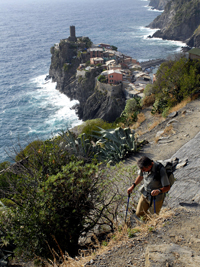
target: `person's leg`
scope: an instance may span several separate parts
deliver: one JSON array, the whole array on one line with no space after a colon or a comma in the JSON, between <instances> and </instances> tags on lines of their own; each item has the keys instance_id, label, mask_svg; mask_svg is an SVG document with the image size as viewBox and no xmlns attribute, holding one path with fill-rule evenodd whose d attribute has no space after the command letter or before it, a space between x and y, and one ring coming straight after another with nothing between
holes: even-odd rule
<instances>
[{"instance_id":1,"label":"person's leg","mask_svg":"<svg viewBox=\"0 0 200 267\"><path fill-rule=\"evenodd\" d=\"M159 213L162 207L163 203L163 199L159 201L157 201L155 202L156 208L156 214L160 214ZM152 205L149 210L151 214L154 214L154 202L152 202Z\"/></svg>"},{"instance_id":2,"label":"person's leg","mask_svg":"<svg viewBox=\"0 0 200 267\"><path fill-rule=\"evenodd\" d=\"M136 211L136 216L139 217L144 216L147 212L148 208L149 210L150 204L147 200L142 194L141 196L138 203Z\"/></svg>"}]
</instances>

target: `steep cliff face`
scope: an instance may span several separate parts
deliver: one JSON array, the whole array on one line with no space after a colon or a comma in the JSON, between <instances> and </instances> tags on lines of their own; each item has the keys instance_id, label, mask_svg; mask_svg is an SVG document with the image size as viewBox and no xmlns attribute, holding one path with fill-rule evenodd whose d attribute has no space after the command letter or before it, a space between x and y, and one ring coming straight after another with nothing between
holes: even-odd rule
<instances>
[{"instance_id":1,"label":"steep cliff face","mask_svg":"<svg viewBox=\"0 0 200 267\"><path fill-rule=\"evenodd\" d=\"M166 5L170 0L150 0L149 6L153 7L155 9L160 10L164 10L164 8Z\"/></svg>"},{"instance_id":2,"label":"steep cliff face","mask_svg":"<svg viewBox=\"0 0 200 267\"><path fill-rule=\"evenodd\" d=\"M200 24L200 0L171 0L165 7L164 12L159 16L151 23L147 27L154 28L161 28L154 33L153 37L159 37L165 39L172 40L176 40L186 42L190 39Z\"/></svg>"},{"instance_id":3,"label":"steep cliff face","mask_svg":"<svg viewBox=\"0 0 200 267\"><path fill-rule=\"evenodd\" d=\"M200 25L195 31L194 33L187 43L189 45L187 46L194 47L200 47Z\"/></svg>"},{"instance_id":4,"label":"steep cliff face","mask_svg":"<svg viewBox=\"0 0 200 267\"><path fill-rule=\"evenodd\" d=\"M111 122L115 121L117 117L119 117L124 109L125 107L125 100L123 96L122 91L116 96L112 96L107 93L107 92L103 93L102 91L98 90L98 86L95 91L87 100L84 107L83 112L83 120L98 118L101 118L106 121Z\"/></svg>"},{"instance_id":5,"label":"steep cliff face","mask_svg":"<svg viewBox=\"0 0 200 267\"><path fill-rule=\"evenodd\" d=\"M70 42L67 40L60 40L62 41L51 49L52 56L51 60L51 64L49 72L50 77L52 77L53 81L57 83L57 89L68 96L71 99L75 99L79 101L78 110L78 114L79 118L85 120L97 118L101 118L109 122L113 122L117 117L119 117L125 106L125 98L121 89L116 95L112 95L106 90L102 91L96 83L95 78L102 72L103 68L101 67L94 67L87 71L83 71L84 75L77 75L77 69L80 63L84 63L88 61L90 57L86 51L87 46L86 46L85 42Z\"/></svg>"}]
</instances>

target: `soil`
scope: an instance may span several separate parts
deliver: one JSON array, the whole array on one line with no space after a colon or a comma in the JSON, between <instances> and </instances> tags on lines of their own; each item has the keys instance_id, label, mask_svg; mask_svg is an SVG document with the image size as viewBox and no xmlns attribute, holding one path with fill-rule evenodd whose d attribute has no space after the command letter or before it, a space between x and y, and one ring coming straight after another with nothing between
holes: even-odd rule
<instances>
[{"instance_id":1,"label":"soil","mask_svg":"<svg viewBox=\"0 0 200 267\"><path fill-rule=\"evenodd\" d=\"M200 257L200 223L199 221L200 209L195 209L191 207L183 207L179 206L172 210L173 215L165 220L162 213L165 212L164 207L160 215L161 223L161 228L152 227L146 236L139 233L128 241L124 242L100 255L88 262L85 266L106 267L110 266L117 267L135 266L142 267L157 267L166 266L170 267L174 266L179 267L196 266L200 266L200 262L193 265L190 265L189 261L181 262L178 255L175 260L166 258L161 265L160 263L150 265L145 261L146 250L149 245L172 244L176 244L188 250L192 250L192 256ZM144 115L146 119L135 132L138 133L144 133L138 137L139 141L145 140L149 143L143 146L139 153L130 158L125 162L128 164L135 164L138 158L139 158L143 155L146 155L154 160L162 160L170 158L185 144L199 133L200 129L200 100L198 99L191 102L177 112L162 120L156 127L149 131L149 127L155 123L161 117L152 116L150 112L150 108L143 110Z\"/></svg>"},{"instance_id":2,"label":"soil","mask_svg":"<svg viewBox=\"0 0 200 267\"><path fill-rule=\"evenodd\" d=\"M163 220L162 228L150 231L147 235L137 235L128 241L123 243L119 246L115 247L111 250L108 250L105 254L98 256L87 264L84 266L107 267L128 267L133 266L142 267L146 267L145 263L145 259L146 249L149 245L155 245L172 244L170 243L176 244L182 247L186 247L192 250L194 255L200 256L199 246L200 244L200 233L199 214L191 210L187 210L182 208L174 210L174 215L170 218ZM173 262L168 258L162 266L177 267L185 267L190 265L180 263L178 259ZM151 265L155 267L160 267L160 265ZM197 267L200 266L200 264L195 266Z\"/></svg>"}]
</instances>

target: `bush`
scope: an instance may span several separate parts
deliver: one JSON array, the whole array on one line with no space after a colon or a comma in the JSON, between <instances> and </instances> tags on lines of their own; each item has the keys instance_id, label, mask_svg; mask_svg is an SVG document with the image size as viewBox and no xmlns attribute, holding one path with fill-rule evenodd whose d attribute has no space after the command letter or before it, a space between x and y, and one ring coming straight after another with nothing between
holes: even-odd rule
<instances>
[{"instance_id":1,"label":"bush","mask_svg":"<svg viewBox=\"0 0 200 267\"><path fill-rule=\"evenodd\" d=\"M156 74L156 81L153 85L153 90L156 99L152 113L158 112L159 113L163 113L164 109L172 107L176 105L189 96L190 97L199 92L200 84L200 61L196 60L189 60L182 56L181 58L180 56L176 59L172 60L172 59L166 62L162 63Z\"/></svg>"},{"instance_id":2,"label":"bush","mask_svg":"<svg viewBox=\"0 0 200 267\"><path fill-rule=\"evenodd\" d=\"M142 100L142 106L144 107L148 107L153 105L155 101L155 96L156 95L152 94L148 96L145 96Z\"/></svg>"},{"instance_id":3,"label":"bush","mask_svg":"<svg viewBox=\"0 0 200 267\"><path fill-rule=\"evenodd\" d=\"M96 141L97 141L97 138L93 136L98 136L98 133L96 133L100 131L100 129L98 127L102 128L106 130L107 129L111 129L116 128L116 124L114 123L109 123L104 121L103 119L97 118L98 119L88 120L85 123L84 121L84 126L83 126L81 134L86 134L86 137L91 140Z\"/></svg>"},{"instance_id":4,"label":"bush","mask_svg":"<svg viewBox=\"0 0 200 267\"><path fill-rule=\"evenodd\" d=\"M107 83L107 79L106 76L102 75L101 75L98 77L98 81L102 83Z\"/></svg>"},{"instance_id":5,"label":"bush","mask_svg":"<svg viewBox=\"0 0 200 267\"><path fill-rule=\"evenodd\" d=\"M62 141L62 137L58 137L60 138L56 138L53 140L49 140L43 141L37 140L32 142L23 150L16 155L16 161L19 161L24 159L27 158L27 163L24 163L25 170L24 170L26 173L26 168L28 168L32 174L32 176L34 176L36 171L37 172L41 172L41 177L46 177L46 175L50 175L58 173L61 169L62 166L67 164L70 160L71 155L59 145Z\"/></svg>"},{"instance_id":6,"label":"bush","mask_svg":"<svg viewBox=\"0 0 200 267\"><path fill-rule=\"evenodd\" d=\"M139 100L135 98L131 98L133 99L128 99L124 110L126 114L130 114L136 112L134 111L138 111L141 107L139 103Z\"/></svg>"},{"instance_id":7,"label":"bush","mask_svg":"<svg viewBox=\"0 0 200 267\"><path fill-rule=\"evenodd\" d=\"M97 225L104 227L107 226L109 230L114 230L114 224L118 217L118 212L122 207L126 201L126 194L124 197L124 191L131 182L136 168L132 166L128 168L121 165L110 168L100 170L99 166L93 163L86 164L82 161L74 160L62 168L61 172L45 178L46 180L41 181L39 173L33 178L28 175L22 175L18 177L18 181L14 189L15 194L12 196L17 206L11 206L1 217L1 229L8 234L6 239L12 239L17 247L16 251L17 255L22 255L28 259L32 259L36 256L48 258L52 258L51 250L59 254L58 244L62 251L66 251L72 256L76 255L78 248L78 241L79 237L85 235Z\"/></svg>"},{"instance_id":8,"label":"bush","mask_svg":"<svg viewBox=\"0 0 200 267\"><path fill-rule=\"evenodd\" d=\"M148 96L152 95L154 93L154 89L153 84L147 84L144 90L144 95L145 97Z\"/></svg>"}]
</instances>

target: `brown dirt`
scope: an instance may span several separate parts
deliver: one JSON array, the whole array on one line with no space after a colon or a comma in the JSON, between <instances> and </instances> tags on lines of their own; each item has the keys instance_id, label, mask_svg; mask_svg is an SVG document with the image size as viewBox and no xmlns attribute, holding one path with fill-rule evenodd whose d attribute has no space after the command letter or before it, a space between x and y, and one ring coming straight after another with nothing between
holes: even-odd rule
<instances>
[{"instance_id":1,"label":"brown dirt","mask_svg":"<svg viewBox=\"0 0 200 267\"><path fill-rule=\"evenodd\" d=\"M174 210L174 214L172 217L162 220L162 228L157 228L153 226L149 228L149 233L145 235L143 234L137 234L136 236L114 248L108 251L102 255L98 256L93 260L89 262L86 266L105 267L126 267L130 266L145 267L145 253L147 246L152 245L168 244L173 243L178 245L182 247L187 247L193 251L195 255L200 255L199 247L200 241L200 232L199 215L192 211L181 208ZM166 265L162 266L169 266L184 267L188 266L186 262L184 265L180 263L178 259L173 262L170 262L170 265L167 265L167 258L166 261Z\"/></svg>"}]
</instances>

